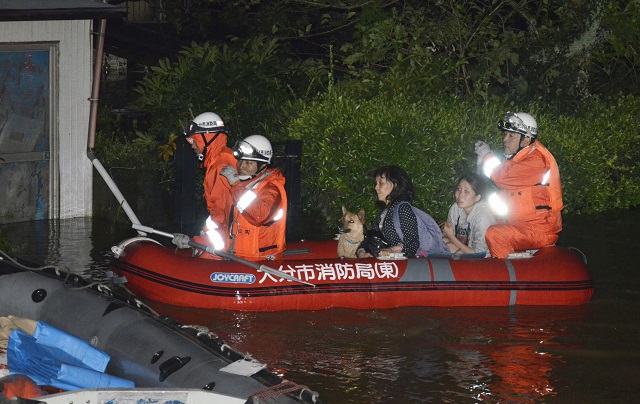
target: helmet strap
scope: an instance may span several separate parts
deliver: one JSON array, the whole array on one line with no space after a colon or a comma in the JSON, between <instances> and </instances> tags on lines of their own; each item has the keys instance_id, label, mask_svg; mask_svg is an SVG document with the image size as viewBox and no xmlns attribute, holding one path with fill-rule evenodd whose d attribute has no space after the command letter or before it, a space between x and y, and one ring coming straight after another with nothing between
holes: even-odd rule
<instances>
[{"instance_id":1,"label":"helmet strap","mask_svg":"<svg viewBox=\"0 0 640 404\"><path fill-rule=\"evenodd\" d=\"M265 171L268 166L268 164L264 162L258 162L258 168L255 174L248 176L239 176L240 181L246 181L251 180L253 179L264 171Z\"/></svg>"},{"instance_id":2,"label":"helmet strap","mask_svg":"<svg viewBox=\"0 0 640 404\"><path fill-rule=\"evenodd\" d=\"M522 134L520 134L520 138L517 151L514 154L514 155L520 152L524 147L523 148L522 143L526 136Z\"/></svg>"},{"instance_id":3,"label":"helmet strap","mask_svg":"<svg viewBox=\"0 0 640 404\"><path fill-rule=\"evenodd\" d=\"M208 141L207 140L205 136L205 133L200 133L201 136L203 141L204 147L201 154L197 156L199 157L198 158L201 162L203 160L207 150L210 144L218 137L221 132L222 131L217 131L213 137Z\"/></svg>"},{"instance_id":4,"label":"helmet strap","mask_svg":"<svg viewBox=\"0 0 640 404\"><path fill-rule=\"evenodd\" d=\"M525 138L529 138L530 140L529 145L525 147L527 147L534 143L535 139L535 138L520 134L520 140L519 142L517 151L514 154L509 157L505 156L508 159L512 158L514 156L518 153L523 149L526 148L522 146L522 142Z\"/></svg>"}]
</instances>

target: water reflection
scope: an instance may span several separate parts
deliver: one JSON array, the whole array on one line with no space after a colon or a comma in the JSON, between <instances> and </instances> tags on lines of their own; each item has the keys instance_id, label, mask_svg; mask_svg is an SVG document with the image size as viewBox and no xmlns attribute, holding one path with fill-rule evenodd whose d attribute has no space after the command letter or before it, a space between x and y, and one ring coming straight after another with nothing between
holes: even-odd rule
<instances>
[{"instance_id":1,"label":"water reflection","mask_svg":"<svg viewBox=\"0 0 640 404\"><path fill-rule=\"evenodd\" d=\"M323 398L331 397L330 402L397 402L416 401L471 402L476 401L528 403L557 395L557 387L551 376L555 368L567 365L562 356L552 350L575 349L575 344L562 342L575 340L576 336L570 334L569 327L578 325L590 314L589 306L553 308L403 308L375 311L337 309L315 312L256 313L183 309L155 303L154 308L189 324L207 319L206 325L240 350L266 361L285 377L317 386L318 381L330 391L323 391Z\"/></svg>"},{"instance_id":2,"label":"water reflection","mask_svg":"<svg viewBox=\"0 0 640 404\"><path fill-rule=\"evenodd\" d=\"M637 342L640 338L640 280L637 263L640 256L640 240L619 237L622 226L640 222L640 210L599 217L568 219L559 244L579 248L587 256L595 287L595 296L589 304L577 307L460 308L403 308L376 311L339 309L308 312L253 313L179 308L151 302L153 308L184 323L205 325L237 349L248 353L269 365L270 369L291 380L318 390L325 403L486 402L520 403L539 402L627 402L633 400L640 370L640 351ZM110 247L135 234L126 223L74 219L55 222L35 222L13 225L10 236L18 246L16 253L38 263L49 263L98 278L107 265Z\"/></svg>"},{"instance_id":3,"label":"water reflection","mask_svg":"<svg viewBox=\"0 0 640 404\"><path fill-rule=\"evenodd\" d=\"M14 246L15 252L21 257L36 263L58 266L62 266L75 273L87 273L95 263L92 257L93 250L92 233L93 223L92 219L75 219L71 220L49 221L47 220L17 223L2 226L3 232L7 234L9 240Z\"/></svg>"},{"instance_id":4,"label":"water reflection","mask_svg":"<svg viewBox=\"0 0 640 404\"><path fill-rule=\"evenodd\" d=\"M8 251L18 257L34 263L58 266L67 271L87 276L99 275L107 266L110 260L110 248L123 235L135 235L129 224L100 219L84 218L76 218L64 220L44 220L0 225L0 229L13 247Z\"/></svg>"}]
</instances>

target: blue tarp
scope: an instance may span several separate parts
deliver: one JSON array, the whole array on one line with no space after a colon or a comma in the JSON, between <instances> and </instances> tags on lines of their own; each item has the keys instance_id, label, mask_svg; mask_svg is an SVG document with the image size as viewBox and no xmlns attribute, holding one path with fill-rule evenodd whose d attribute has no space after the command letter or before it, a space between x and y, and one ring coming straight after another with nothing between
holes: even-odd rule
<instances>
[{"instance_id":1,"label":"blue tarp","mask_svg":"<svg viewBox=\"0 0 640 404\"><path fill-rule=\"evenodd\" d=\"M39 321L32 336L17 329L12 332L9 338L7 353L8 366L11 374L23 374L29 376L39 385L47 385L66 390L71 390L83 388L130 388L135 387L132 381L120 378L104 373L110 358L108 354L92 346L85 341L43 322Z\"/></svg>"}]
</instances>

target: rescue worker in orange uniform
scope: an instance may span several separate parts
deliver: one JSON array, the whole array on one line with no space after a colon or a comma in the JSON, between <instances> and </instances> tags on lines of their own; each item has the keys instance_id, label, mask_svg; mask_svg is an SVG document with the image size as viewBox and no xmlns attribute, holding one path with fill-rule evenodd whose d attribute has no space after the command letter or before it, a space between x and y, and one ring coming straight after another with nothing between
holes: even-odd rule
<instances>
[{"instance_id":1,"label":"rescue worker in orange uniform","mask_svg":"<svg viewBox=\"0 0 640 404\"><path fill-rule=\"evenodd\" d=\"M286 248L286 230L287 198L285 190L285 176L276 168L269 168L273 154L271 143L263 135L252 135L236 143L233 152L237 160L235 167L230 165L223 168L221 173L228 181L232 203L230 211L229 224L228 252L249 260L271 260L281 258Z\"/></svg>"},{"instance_id":2,"label":"rescue worker in orange uniform","mask_svg":"<svg viewBox=\"0 0 640 404\"><path fill-rule=\"evenodd\" d=\"M229 210L231 203L228 182L219 175L221 171L226 165L235 164L235 160L232 149L227 146L227 135L224 124L220 116L212 112L205 112L195 117L193 121L186 123L184 131L185 139L191 146L205 169L204 188L204 196L209 214L203 232L207 232L207 236L197 236L193 239L202 244L210 244L216 249L220 250L224 249L227 235Z\"/></svg>"},{"instance_id":3,"label":"rescue worker in orange uniform","mask_svg":"<svg viewBox=\"0 0 640 404\"><path fill-rule=\"evenodd\" d=\"M491 255L497 258L506 258L510 253L554 245L562 228L561 211L563 207L561 184L558 166L553 156L537 139L538 127L534 117L524 112L508 112L497 125L503 135L504 155L502 163L485 142L479 140L475 145L475 152L478 156L478 168L500 188L499 193L489 196L489 203L497 215L498 223L489 227L486 233L486 239Z\"/></svg>"}]
</instances>

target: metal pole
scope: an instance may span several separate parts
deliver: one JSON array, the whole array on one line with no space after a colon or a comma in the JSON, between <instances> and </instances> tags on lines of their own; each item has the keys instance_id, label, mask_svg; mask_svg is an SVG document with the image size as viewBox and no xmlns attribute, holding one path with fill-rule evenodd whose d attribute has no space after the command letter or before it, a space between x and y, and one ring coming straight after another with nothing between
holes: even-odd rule
<instances>
[{"instance_id":1,"label":"metal pole","mask_svg":"<svg viewBox=\"0 0 640 404\"><path fill-rule=\"evenodd\" d=\"M99 23L98 36L98 41L94 64L93 79L91 97L89 98L90 104L90 112L88 134L88 143L87 150L93 150L95 143L95 139L97 116L99 97L100 80L101 76L104 50L104 40L106 29L106 19L101 19Z\"/></svg>"}]
</instances>

